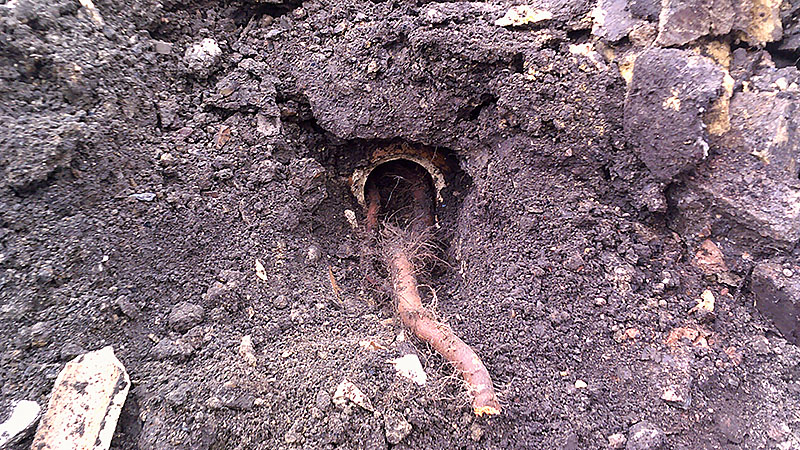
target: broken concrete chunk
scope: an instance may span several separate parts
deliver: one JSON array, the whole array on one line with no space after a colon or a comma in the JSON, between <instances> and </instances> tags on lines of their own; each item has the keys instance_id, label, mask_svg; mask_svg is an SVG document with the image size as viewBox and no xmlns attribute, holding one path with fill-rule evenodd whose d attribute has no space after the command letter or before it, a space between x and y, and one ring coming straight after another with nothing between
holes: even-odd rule
<instances>
[{"instance_id":1,"label":"broken concrete chunk","mask_svg":"<svg viewBox=\"0 0 800 450\"><path fill-rule=\"evenodd\" d=\"M393 365L399 375L412 381L420 386L424 386L427 381L427 376L417 355L415 354L407 354L399 358L393 359L387 362Z\"/></svg>"},{"instance_id":2,"label":"broken concrete chunk","mask_svg":"<svg viewBox=\"0 0 800 450\"><path fill-rule=\"evenodd\" d=\"M57 449L108 449L123 405L125 401L130 385L129 377L124 367L115 356L112 347L108 347L82 355L67 364L57 377L46 412L40 423L31 448L38 450Z\"/></svg>"},{"instance_id":3,"label":"broken concrete chunk","mask_svg":"<svg viewBox=\"0 0 800 450\"><path fill-rule=\"evenodd\" d=\"M515 26L521 26L529 24L534 24L543 21L552 19L552 14L548 11L540 9L527 5L519 5L510 8L503 17L495 21L495 25L503 27Z\"/></svg>"},{"instance_id":4,"label":"broken concrete chunk","mask_svg":"<svg viewBox=\"0 0 800 450\"><path fill-rule=\"evenodd\" d=\"M219 63L222 52L219 46L215 40L210 38L205 38L199 42L192 45L186 50L183 58L188 68L189 72L201 78L205 78L213 71L215 66Z\"/></svg>"},{"instance_id":5,"label":"broken concrete chunk","mask_svg":"<svg viewBox=\"0 0 800 450\"><path fill-rule=\"evenodd\" d=\"M800 101L763 92L739 92L731 100L730 111L731 127L728 132L712 139L719 153L688 182L689 193L677 201L687 225L699 228L712 217L719 217L747 230L753 235L750 239L763 240L767 245L790 248L800 239L800 182L797 177L800 163L800 116L796 113L800 106Z\"/></svg>"},{"instance_id":6,"label":"broken concrete chunk","mask_svg":"<svg viewBox=\"0 0 800 450\"><path fill-rule=\"evenodd\" d=\"M41 413L41 408L36 402L25 400L15 402L11 408L11 412L6 419L0 426L0 448L6 448L7 445L13 445L26 437L35 424L39 420Z\"/></svg>"},{"instance_id":7,"label":"broken concrete chunk","mask_svg":"<svg viewBox=\"0 0 800 450\"><path fill-rule=\"evenodd\" d=\"M768 262L756 264L752 274L752 284L751 289L756 299L756 306L762 314L771 319L777 328L786 340L796 345L800 344L800 277L787 276L791 271L785 273L780 264Z\"/></svg>"},{"instance_id":8,"label":"broken concrete chunk","mask_svg":"<svg viewBox=\"0 0 800 450\"><path fill-rule=\"evenodd\" d=\"M337 388L332 398L333 404L341 408L349 401L368 411L374 411L368 397L354 384L346 379L343 379Z\"/></svg>"},{"instance_id":9,"label":"broken concrete chunk","mask_svg":"<svg viewBox=\"0 0 800 450\"><path fill-rule=\"evenodd\" d=\"M762 45L779 40L782 35L781 0L664 0L659 17L659 35L656 43L665 46L683 45L704 36L713 35L724 35L735 31L744 40L753 45Z\"/></svg>"},{"instance_id":10,"label":"broken concrete chunk","mask_svg":"<svg viewBox=\"0 0 800 450\"><path fill-rule=\"evenodd\" d=\"M655 178L662 181L669 181L682 172L690 170L707 156L709 147L702 115L723 92L722 87L725 73L710 59L681 50L671 49L651 49L640 54L635 61L632 79L626 96L624 108L624 129L629 142Z\"/></svg>"}]
</instances>

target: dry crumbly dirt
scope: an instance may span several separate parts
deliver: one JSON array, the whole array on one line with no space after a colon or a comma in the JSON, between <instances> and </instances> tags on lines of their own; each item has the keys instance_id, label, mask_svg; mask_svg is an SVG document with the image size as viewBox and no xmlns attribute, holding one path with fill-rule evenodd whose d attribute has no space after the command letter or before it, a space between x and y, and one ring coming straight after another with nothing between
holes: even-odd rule
<instances>
[{"instance_id":1,"label":"dry crumbly dirt","mask_svg":"<svg viewBox=\"0 0 800 450\"><path fill-rule=\"evenodd\" d=\"M17 0L0 4L0 335L0 405L27 398L45 406L55 377L68 359L111 344L130 375L132 386L111 447L120 449L351 448L608 448L610 437L646 420L664 435L665 445L628 448L712 449L800 448L800 354L755 307L747 281L752 264L730 264L737 283L723 284L694 265L694 243L674 230L676 208L661 193L676 188L652 177L622 131L626 85L614 62L586 57L571 47L593 40L585 18L594 5L579 1L542 3L555 16L546 23L515 29L493 25L513 3L416 3L400 1L216 2L96 2L102 24L76 1ZM364 217L347 180L379 148L396 142L429 147L447 159L434 254L421 281L429 306L478 352L491 373L504 408L499 418L474 418L460 380L438 354L404 333L388 295L362 231L351 228L344 210L354 210L362 227ZM397 375L387 360L417 352L430 380L422 388ZM331 396L344 377L368 396L375 411L332 405ZM193 58L185 52L204 39L213 39L220 55ZM706 289L716 297L714 314L689 313ZM251 366L238 350L244 335L252 336L257 361ZM796 251L765 246L756 253L796 258ZM397 443L389 435L405 420L412 430ZM364 339L381 344L377 351L358 345ZM263 280L255 271L256 260L264 266Z\"/></svg>"}]
</instances>

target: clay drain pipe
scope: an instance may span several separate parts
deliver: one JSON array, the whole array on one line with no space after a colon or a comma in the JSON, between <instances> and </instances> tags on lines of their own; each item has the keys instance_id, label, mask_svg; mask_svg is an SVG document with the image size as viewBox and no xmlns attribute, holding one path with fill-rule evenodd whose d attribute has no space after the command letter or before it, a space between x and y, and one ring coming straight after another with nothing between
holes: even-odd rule
<instances>
[{"instance_id":1,"label":"clay drain pipe","mask_svg":"<svg viewBox=\"0 0 800 450\"><path fill-rule=\"evenodd\" d=\"M424 182L425 170L417 165L417 170L409 169L398 169L396 173L410 183L411 218L406 231L385 223L381 234L396 303L397 311L404 325L420 339L430 345L457 369L465 381L472 400L473 411L478 416L500 414L501 408L487 369L473 349L456 336L452 329L446 324L436 320L428 310L423 306L415 275L415 269L412 259L413 248L419 245L420 236L427 236L434 222L433 209L434 196L430 191L430 185ZM366 229L371 234L378 230L381 201L380 192L375 182L371 179L366 185L365 193L366 207Z\"/></svg>"}]
</instances>

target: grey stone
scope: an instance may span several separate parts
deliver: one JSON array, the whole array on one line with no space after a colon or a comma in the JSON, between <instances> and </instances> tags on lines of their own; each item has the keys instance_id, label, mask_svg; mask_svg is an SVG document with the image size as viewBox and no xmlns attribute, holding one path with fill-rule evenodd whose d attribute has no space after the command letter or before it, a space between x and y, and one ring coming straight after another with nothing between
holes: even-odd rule
<instances>
[{"instance_id":1,"label":"grey stone","mask_svg":"<svg viewBox=\"0 0 800 450\"><path fill-rule=\"evenodd\" d=\"M627 36L636 26L643 21L634 19L629 9L627 0L599 0L596 7L592 12L594 22L592 30L592 34L612 42L616 42Z\"/></svg>"},{"instance_id":2,"label":"grey stone","mask_svg":"<svg viewBox=\"0 0 800 450\"><path fill-rule=\"evenodd\" d=\"M730 130L712 140L718 150L709 163L687 180L687 191L676 190L676 205L681 212L682 224L676 226L694 234L705 227L718 225L728 229L727 239L743 241L742 245L751 246L759 241L769 247L792 248L800 238L800 181L797 176L800 159L800 99L787 96L777 96L769 92L742 92L734 94L730 102Z\"/></svg>"},{"instance_id":3,"label":"grey stone","mask_svg":"<svg viewBox=\"0 0 800 450\"><path fill-rule=\"evenodd\" d=\"M183 405L186 401L187 396L192 387L189 383L183 383L176 388L172 390L164 397L167 402L168 403L173 406L179 406Z\"/></svg>"},{"instance_id":4,"label":"grey stone","mask_svg":"<svg viewBox=\"0 0 800 450\"><path fill-rule=\"evenodd\" d=\"M60 358L64 361L73 359L81 354L85 353L85 349L79 345L74 343L67 343L60 349Z\"/></svg>"},{"instance_id":5,"label":"grey stone","mask_svg":"<svg viewBox=\"0 0 800 450\"><path fill-rule=\"evenodd\" d=\"M30 345L34 347L45 347L52 341L52 324L45 322L39 322L30 327L29 331Z\"/></svg>"},{"instance_id":6,"label":"grey stone","mask_svg":"<svg viewBox=\"0 0 800 450\"><path fill-rule=\"evenodd\" d=\"M629 431L626 450L662 450L666 449L667 442L665 433L659 428L653 424L647 421L641 421L633 426Z\"/></svg>"},{"instance_id":7,"label":"grey stone","mask_svg":"<svg viewBox=\"0 0 800 450\"><path fill-rule=\"evenodd\" d=\"M187 302L181 302L173 307L167 320L172 328L179 332L184 332L203 321L204 311L202 306L197 305Z\"/></svg>"},{"instance_id":8,"label":"grey stone","mask_svg":"<svg viewBox=\"0 0 800 450\"><path fill-rule=\"evenodd\" d=\"M192 45L185 51L183 60L187 66L189 73L193 74L199 78L206 78L214 70L215 66L219 63L222 53L221 49L215 40L210 38L205 38L199 42Z\"/></svg>"},{"instance_id":9,"label":"grey stone","mask_svg":"<svg viewBox=\"0 0 800 450\"><path fill-rule=\"evenodd\" d=\"M722 93L724 72L708 58L693 55L687 51L672 49L651 49L640 54L635 61L633 77L626 96L624 108L624 128L628 141L655 178L662 181L670 181L677 175L693 168L706 157L709 148L702 115Z\"/></svg>"},{"instance_id":10,"label":"grey stone","mask_svg":"<svg viewBox=\"0 0 800 450\"><path fill-rule=\"evenodd\" d=\"M777 328L786 340L795 344L800 344L800 277L788 277L783 273L782 266L775 263L763 262L756 265L753 271L751 289L756 297L756 306L762 314L771 319Z\"/></svg>"},{"instance_id":11,"label":"grey stone","mask_svg":"<svg viewBox=\"0 0 800 450\"><path fill-rule=\"evenodd\" d=\"M331 396L326 390L322 389L317 393L315 400L316 407L324 411L330 406L331 402Z\"/></svg>"},{"instance_id":12,"label":"grey stone","mask_svg":"<svg viewBox=\"0 0 800 450\"><path fill-rule=\"evenodd\" d=\"M392 410L388 410L384 415L384 421L386 440L389 444L397 444L407 437L411 433L412 427L402 415Z\"/></svg>"},{"instance_id":13,"label":"grey stone","mask_svg":"<svg viewBox=\"0 0 800 450\"><path fill-rule=\"evenodd\" d=\"M782 35L781 2L763 2L759 3L755 0L664 0L659 17L659 35L656 43L664 46L683 45L704 36L715 35L725 35L734 31L749 44L763 45L780 39Z\"/></svg>"},{"instance_id":14,"label":"grey stone","mask_svg":"<svg viewBox=\"0 0 800 450\"><path fill-rule=\"evenodd\" d=\"M180 362L185 361L193 353L194 349L187 343L181 340L162 339L155 345L151 351L153 358L157 360L162 360L171 359Z\"/></svg>"},{"instance_id":15,"label":"grey stone","mask_svg":"<svg viewBox=\"0 0 800 450\"><path fill-rule=\"evenodd\" d=\"M682 45L709 34L721 35L729 33L732 29L736 13L730 1L716 0L665 0L659 19L659 33L657 41L660 45L668 46L675 45Z\"/></svg>"},{"instance_id":16,"label":"grey stone","mask_svg":"<svg viewBox=\"0 0 800 450\"><path fill-rule=\"evenodd\" d=\"M166 55L170 54L172 50L173 44L171 43L155 40L153 43L155 52L159 54Z\"/></svg>"},{"instance_id":17,"label":"grey stone","mask_svg":"<svg viewBox=\"0 0 800 450\"><path fill-rule=\"evenodd\" d=\"M289 300L287 296L282 294L277 296L273 299L273 306L278 309L282 309L286 308L289 304Z\"/></svg>"},{"instance_id":18,"label":"grey stone","mask_svg":"<svg viewBox=\"0 0 800 450\"><path fill-rule=\"evenodd\" d=\"M133 303L129 300L127 296L121 296L117 298L116 303L122 313L130 319L135 320L139 317L140 311L138 307Z\"/></svg>"},{"instance_id":19,"label":"grey stone","mask_svg":"<svg viewBox=\"0 0 800 450\"><path fill-rule=\"evenodd\" d=\"M156 196L156 194L151 192L146 192L144 193L140 193L132 194L130 197L133 199L144 202L151 202L155 200Z\"/></svg>"}]
</instances>

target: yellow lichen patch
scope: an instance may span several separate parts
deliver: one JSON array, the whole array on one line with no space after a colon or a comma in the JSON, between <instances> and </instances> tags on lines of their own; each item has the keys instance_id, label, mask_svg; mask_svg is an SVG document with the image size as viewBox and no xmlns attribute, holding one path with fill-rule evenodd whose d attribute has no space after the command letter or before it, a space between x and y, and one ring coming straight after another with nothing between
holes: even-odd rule
<instances>
[{"instance_id":1,"label":"yellow lichen patch","mask_svg":"<svg viewBox=\"0 0 800 450\"><path fill-rule=\"evenodd\" d=\"M704 53L713 59L724 68L729 69L731 60L731 53L729 44L725 42L715 41L710 41L704 47Z\"/></svg>"},{"instance_id":2,"label":"yellow lichen patch","mask_svg":"<svg viewBox=\"0 0 800 450\"><path fill-rule=\"evenodd\" d=\"M665 109L672 109L676 111L680 111L681 103L679 96L678 98L679 91L675 88L671 88L671 92L672 96L665 99L661 106Z\"/></svg>"},{"instance_id":3,"label":"yellow lichen patch","mask_svg":"<svg viewBox=\"0 0 800 450\"><path fill-rule=\"evenodd\" d=\"M778 40L782 35L782 25L780 15L781 0L752 0L750 12L750 20L746 29L747 39L750 43L763 45L768 42L772 42Z\"/></svg>"},{"instance_id":4,"label":"yellow lichen patch","mask_svg":"<svg viewBox=\"0 0 800 450\"><path fill-rule=\"evenodd\" d=\"M496 408L489 406L480 406L482 407L478 407L474 408L474 412L476 416L490 415L496 415L500 414L500 410Z\"/></svg>"},{"instance_id":5,"label":"yellow lichen patch","mask_svg":"<svg viewBox=\"0 0 800 450\"><path fill-rule=\"evenodd\" d=\"M618 67L621 76L626 82L626 84L630 84L633 76L636 54L628 54L619 62Z\"/></svg>"},{"instance_id":6,"label":"yellow lichen patch","mask_svg":"<svg viewBox=\"0 0 800 450\"><path fill-rule=\"evenodd\" d=\"M519 5L510 8L503 17L495 21L495 25L504 27L513 26L520 26L539 22L551 19L554 16L549 11L538 9L528 5Z\"/></svg>"},{"instance_id":7,"label":"yellow lichen patch","mask_svg":"<svg viewBox=\"0 0 800 450\"><path fill-rule=\"evenodd\" d=\"M773 138L773 144L778 145L788 143L788 135L789 133L787 120L783 119L785 120L781 120L778 126L774 137Z\"/></svg>"},{"instance_id":8,"label":"yellow lichen patch","mask_svg":"<svg viewBox=\"0 0 800 450\"><path fill-rule=\"evenodd\" d=\"M709 133L713 135L719 135L727 132L730 128L730 120L729 111L730 101L733 91L734 83L733 79L726 70L722 83L723 91L719 98L713 102L707 113L702 117Z\"/></svg>"}]
</instances>

